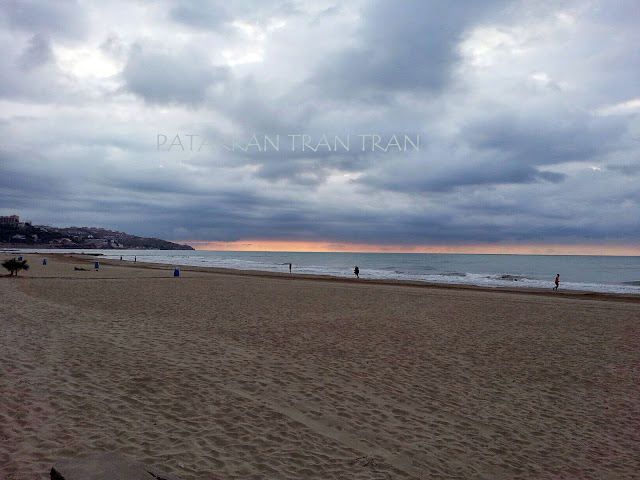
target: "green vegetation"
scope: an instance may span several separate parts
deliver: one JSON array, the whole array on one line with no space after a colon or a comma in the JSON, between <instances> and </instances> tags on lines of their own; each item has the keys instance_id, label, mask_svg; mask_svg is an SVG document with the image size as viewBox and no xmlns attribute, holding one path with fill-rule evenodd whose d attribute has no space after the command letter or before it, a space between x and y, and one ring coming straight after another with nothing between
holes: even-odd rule
<instances>
[{"instance_id":1,"label":"green vegetation","mask_svg":"<svg viewBox=\"0 0 640 480\"><path fill-rule=\"evenodd\" d=\"M1 265L11 273L9 274L17 276L19 270L26 270L30 269L26 259L21 261L14 258L3 261Z\"/></svg>"}]
</instances>

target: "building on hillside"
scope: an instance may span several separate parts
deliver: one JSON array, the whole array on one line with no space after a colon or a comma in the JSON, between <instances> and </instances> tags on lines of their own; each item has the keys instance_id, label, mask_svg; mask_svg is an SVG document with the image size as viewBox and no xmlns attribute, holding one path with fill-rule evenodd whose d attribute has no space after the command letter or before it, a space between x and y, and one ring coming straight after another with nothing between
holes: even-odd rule
<instances>
[{"instance_id":1,"label":"building on hillside","mask_svg":"<svg viewBox=\"0 0 640 480\"><path fill-rule=\"evenodd\" d=\"M9 216L0 216L0 225L11 225L18 226L19 222L19 216L17 215L13 215Z\"/></svg>"}]
</instances>

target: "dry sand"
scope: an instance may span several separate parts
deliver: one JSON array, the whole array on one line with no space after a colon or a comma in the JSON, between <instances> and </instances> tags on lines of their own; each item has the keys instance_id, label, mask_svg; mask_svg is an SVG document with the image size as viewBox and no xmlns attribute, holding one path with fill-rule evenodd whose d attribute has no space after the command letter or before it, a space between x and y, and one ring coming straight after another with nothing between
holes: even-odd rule
<instances>
[{"instance_id":1,"label":"dry sand","mask_svg":"<svg viewBox=\"0 0 640 480\"><path fill-rule=\"evenodd\" d=\"M41 255L28 255L32 269L16 278L0 277L0 479L48 479L48 471L57 460L104 451L117 451L187 480L239 478L457 478L480 479L517 478L639 478L640 465L640 304L637 298L489 291L477 289L420 287L345 280L302 279L292 276L230 274L184 267L176 279L171 269L102 261L98 273L91 268L93 260L48 255L49 265L41 266Z\"/></svg>"}]
</instances>

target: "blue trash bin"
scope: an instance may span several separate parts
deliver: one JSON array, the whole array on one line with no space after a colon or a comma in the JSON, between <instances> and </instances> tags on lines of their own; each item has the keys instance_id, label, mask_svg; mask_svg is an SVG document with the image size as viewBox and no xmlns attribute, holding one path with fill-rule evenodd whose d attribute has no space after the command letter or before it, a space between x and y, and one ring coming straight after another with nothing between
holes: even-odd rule
<instances>
[{"instance_id":1,"label":"blue trash bin","mask_svg":"<svg viewBox=\"0 0 640 480\"><path fill-rule=\"evenodd\" d=\"M99 269L99 262L96 261L94 267L96 268L94 269Z\"/></svg>"},{"instance_id":2,"label":"blue trash bin","mask_svg":"<svg viewBox=\"0 0 640 480\"><path fill-rule=\"evenodd\" d=\"M21 257L20 255L18 258L18 261L22 261L23 259L22 255Z\"/></svg>"},{"instance_id":3,"label":"blue trash bin","mask_svg":"<svg viewBox=\"0 0 640 480\"><path fill-rule=\"evenodd\" d=\"M179 277L179 268L175 268L174 271L174 277Z\"/></svg>"},{"instance_id":4,"label":"blue trash bin","mask_svg":"<svg viewBox=\"0 0 640 480\"><path fill-rule=\"evenodd\" d=\"M42 265L47 265L47 260L45 259L42 260Z\"/></svg>"}]
</instances>

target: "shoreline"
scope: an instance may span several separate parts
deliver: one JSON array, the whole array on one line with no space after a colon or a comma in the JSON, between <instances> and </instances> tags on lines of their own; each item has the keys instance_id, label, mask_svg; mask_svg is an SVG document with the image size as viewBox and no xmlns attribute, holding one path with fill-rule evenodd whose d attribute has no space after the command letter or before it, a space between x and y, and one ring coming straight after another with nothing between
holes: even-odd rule
<instances>
[{"instance_id":1,"label":"shoreline","mask_svg":"<svg viewBox=\"0 0 640 480\"><path fill-rule=\"evenodd\" d=\"M498 268L479 269L471 267L469 271L461 264L453 267L452 273L437 267L432 274L422 274L424 258L416 258L411 263L404 266L403 271L392 271L391 263L372 264L360 280L387 284L427 285L439 288L467 288L508 291L545 292L554 286L550 278L542 277L540 268L509 262ZM245 256L231 257L232 262L224 261L229 255L211 256L214 261L209 261L208 251L198 252L205 255L176 254L168 250L163 251L155 250L145 254L145 250L94 250L78 251L62 249L45 250L26 252L4 250L8 254L21 254L98 256L105 260L116 260L124 256L124 261L130 261L137 255L140 263L153 263L169 267L188 268L208 268L222 272L238 273L243 272L253 275L286 275L287 258L282 264L281 252L264 252L279 259L274 262L250 262L243 266ZM560 291L564 293L628 297L640 296L640 277L627 275L611 275L616 269L628 267L615 261L611 264L605 260L601 270L593 267L590 257L610 257L599 255L560 255L560 257L583 257L578 264L571 262L558 269L570 274L560 282ZM349 268L337 268L332 259L318 259L319 263L305 261L303 257L292 275L322 278L354 280ZM581 277L582 261L586 262L588 275ZM542 255L547 263L559 255ZM634 260L635 271L640 275L640 264ZM237 252L260 256L261 252ZM313 256L316 252L301 252ZM484 255L468 254L475 258ZM538 255L523 255L523 257L534 257ZM556 272L556 265L550 268ZM434 262L442 262L438 257ZM490 256L501 256L494 254L486 254ZM504 256L520 256L510 254ZM479 261L471 259L472 263ZM284 269L278 268L284 264ZM426 270L432 269L427 265Z\"/></svg>"},{"instance_id":2,"label":"shoreline","mask_svg":"<svg viewBox=\"0 0 640 480\"><path fill-rule=\"evenodd\" d=\"M177 265L138 261L122 260L101 258L103 254L81 253L48 252L40 254L36 253L24 253L23 256L31 256L46 255L60 259L65 262L74 261L80 261L90 265L94 260L87 257L99 257L100 264L118 267L147 269L157 271L167 271L167 277L173 277L174 268L179 268L181 275L188 272L266 278L351 284L380 285L451 291L469 291L492 292L507 294L522 294L545 297L627 302L640 303L640 294L629 294L571 290L562 290L544 289L532 287L491 287L463 284L436 283L406 280L354 278L299 273L273 272L257 270L245 270L217 267Z\"/></svg>"}]
</instances>

